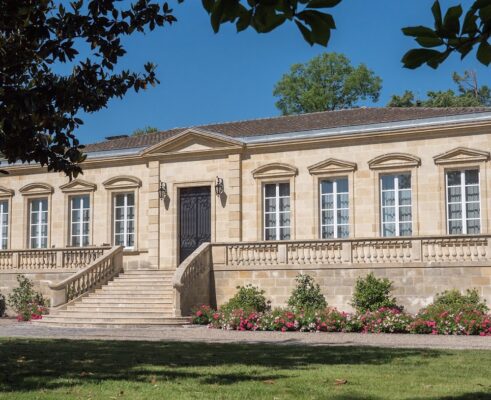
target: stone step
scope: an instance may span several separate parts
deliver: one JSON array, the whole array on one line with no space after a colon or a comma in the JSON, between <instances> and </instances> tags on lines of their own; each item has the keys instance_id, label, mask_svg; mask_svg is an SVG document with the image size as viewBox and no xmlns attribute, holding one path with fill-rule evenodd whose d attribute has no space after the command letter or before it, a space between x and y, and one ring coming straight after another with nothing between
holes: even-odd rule
<instances>
[{"instance_id":1,"label":"stone step","mask_svg":"<svg viewBox=\"0 0 491 400\"><path fill-rule=\"evenodd\" d=\"M96 294L89 296L95 299L99 299L103 300L107 299L122 300L130 300L134 299L136 301L141 301L153 299L158 300L158 299L162 300L171 299L172 295L159 293L160 294L126 294L104 293L100 293L96 295Z\"/></svg>"},{"instance_id":2,"label":"stone step","mask_svg":"<svg viewBox=\"0 0 491 400\"><path fill-rule=\"evenodd\" d=\"M120 277L127 276L172 276L175 274L175 270L169 270L165 271L159 270L152 271L146 270L129 270L119 275Z\"/></svg>"},{"instance_id":3,"label":"stone step","mask_svg":"<svg viewBox=\"0 0 491 400\"><path fill-rule=\"evenodd\" d=\"M170 312L146 311L139 310L134 312L124 310L108 311L103 311L95 313L92 311L77 310L75 308L74 310L60 311L55 312L52 316L55 317L63 317L75 319L90 319L94 318L103 319L131 319L135 318L140 319L147 319L168 317L172 316Z\"/></svg>"},{"instance_id":4,"label":"stone step","mask_svg":"<svg viewBox=\"0 0 491 400\"><path fill-rule=\"evenodd\" d=\"M70 312L74 311L81 312L90 312L94 315L93 313L106 312L113 313L124 312L137 313L148 312L152 312L169 315L173 313L173 305L171 304L161 305L163 304L155 304L151 306L147 304L145 308L137 306L137 304L133 305L128 305L124 307L121 307L115 304L110 305L96 304L78 304L75 306L68 306L66 312Z\"/></svg>"},{"instance_id":5,"label":"stone step","mask_svg":"<svg viewBox=\"0 0 491 400\"><path fill-rule=\"evenodd\" d=\"M136 288L114 287L104 287L100 289L98 289L93 293L98 294L132 294L136 295L140 294L144 295L145 294L170 294L174 292L169 288Z\"/></svg>"},{"instance_id":6,"label":"stone step","mask_svg":"<svg viewBox=\"0 0 491 400\"><path fill-rule=\"evenodd\" d=\"M51 327L98 328L110 329L111 328L140 328L160 326L183 326L188 325L192 322L188 319L165 318L160 321L153 322L137 323L132 322L118 323L96 322L98 323L88 323L84 321L72 321L66 322L54 321L44 318L40 320L34 321L33 324L45 325Z\"/></svg>"},{"instance_id":7,"label":"stone step","mask_svg":"<svg viewBox=\"0 0 491 400\"><path fill-rule=\"evenodd\" d=\"M105 287L110 288L118 288L122 287L135 288L167 288L171 289L173 288L171 284L166 282L159 282L161 281L155 282L128 282L114 281L116 282L111 282Z\"/></svg>"},{"instance_id":8,"label":"stone step","mask_svg":"<svg viewBox=\"0 0 491 400\"><path fill-rule=\"evenodd\" d=\"M142 304L142 306L146 305L155 304L169 304L173 302L172 296L164 297L162 296L157 298L140 298L136 299L132 297L128 298L117 298L111 297L107 298L103 298L87 297L82 299L81 303L74 303L77 304L122 304L122 306L126 304Z\"/></svg>"},{"instance_id":9,"label":"stone step","mask_svg":"<svg viewBox=\"0 0 491 400\"><path fill-rule=\"evenodd\" d=\"M117 282L132 283L143 283L152 282L157 283L155 282L161 283L159 282L166 283L170 283L173 281L173 277L120 277L109 283Z\"/></svg>"},{"instance_id":10,"label":"stone step","mask_svg":"<svg viewBox=\"0 0 491 400\"><path fill-rule=\"evenodd\" d=\"M109 325L118 324L123 325L127 324L134 325L143 325L147 324L152 325L176 325L189 323L189 319L187 318L163 317L163 316L153 318L147 317L149 318L104 318L92 317L90 318L68 317L53 315L48 315L39 320L39 323L60 323L72 325L98 324Z\"/></svg>"}]
</instances>

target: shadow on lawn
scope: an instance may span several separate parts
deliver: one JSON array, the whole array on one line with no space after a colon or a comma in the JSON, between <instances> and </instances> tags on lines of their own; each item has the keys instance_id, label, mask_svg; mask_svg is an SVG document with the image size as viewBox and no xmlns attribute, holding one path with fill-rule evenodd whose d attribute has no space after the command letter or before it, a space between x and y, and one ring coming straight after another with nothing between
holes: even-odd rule
<instances>
[{"instance_id":1,"label":"shadow on lawn","mask_svg":"<svg viewBox=\"0 0 491 400\"><path fill-rule=\"evenodd\" d=\"M188 378L197 379L200 383L226 385L246 381L258 381L273 380L283 378L281 371L305 369L313 364L328 365L344 364L361 365L378 365L388 363L394 360L414 356L421 356L429 362L441 353L430 350L395 349L362 347L349 347L256 345L156 342L87 341L49 340L1 340L0 345L0 392L38 390L72 386L84 383L111 380L118 381L147 382L153 379L169 381ZM215 371L211 373L185 368L190 367L239 366L251 367L248 373L239 373ZM468 400L465 396L459 400Z\"/></svg>"}]
</instances>

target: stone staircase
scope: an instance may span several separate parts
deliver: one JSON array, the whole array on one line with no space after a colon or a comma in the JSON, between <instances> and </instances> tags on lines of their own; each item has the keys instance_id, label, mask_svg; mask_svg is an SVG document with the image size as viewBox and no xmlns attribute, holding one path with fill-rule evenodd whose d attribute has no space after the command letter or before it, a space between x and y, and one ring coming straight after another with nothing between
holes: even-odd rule
<instances>
[{"instance_id":1,"label":"stone staircase","mask_svg":"<svg viewBox=\"0 0 491 400\"><path fill-rule=\"evenodd\" d=\"M190 322L189 318L173 317L173 296L172 279L175 271L155 270L130 270L120 274L106 285L63 309L55 310L35 323L43 325L78 327L113 327L117 326L128 327L133 326L184 325Z\"/></svg>"}]
</instances>

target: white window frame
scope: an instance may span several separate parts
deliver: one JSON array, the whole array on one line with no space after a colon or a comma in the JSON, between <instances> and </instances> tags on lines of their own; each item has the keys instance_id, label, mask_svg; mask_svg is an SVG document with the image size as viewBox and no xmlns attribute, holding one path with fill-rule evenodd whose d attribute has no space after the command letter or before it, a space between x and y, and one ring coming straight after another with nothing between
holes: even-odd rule
<instances>
[{"instance_id":1,"label":"white window frame","mask_svg":"<svg viewBox=\"0 0 491 400\"><path fill-rule=\"evenodd\" d=\"M90 245L90 228L91 212L91 196L88 194L81 194L77 195L69 196L69 202L70 206L69 212L70 212L69 216L70 220L69 242L70 246L77 247L84 247ZM73 203L76 198L80 198L80 208L75 209L73 206ZM79 225L79 234L74 236L73 232L73 225ZM75 211L79 211L80 220L74 221L73 215ZM83 228L85 223L89 224L89 231L84 235ZM79 241L79 245L75 245L72 240L78 236ZM88 219L84 221L84 210L88 210ZM88 207L85 207L85 200L89 201L88 202ZM84 236L87 240L88 243L84 244Z\"/></svg>"},{"instance_id":2,"label":"white window frame","mask_svg":"<svg viewBox=\"0 0 491 400\"><path fill-rule=\"evenodd\" d=\"M123 244L124 249L131 250L135 249L136 231L136 196L135 192L131 191L132 192L119 192L113 194L113 243L116 244L116 236L122 234L116 232L116 222L123 222ZM116 208L123 208L123 219L120 220L116 219ZM118 196L124 196L124 206L117 206L116 200ZM128 219L128 208L133 206L133 219ZM128 247L128 236L133 234L133 245ZM133 205L128 207L128 198L129 194L133 196ZM131 233L128 232L128 226L130 221L133 221L133 232Z\"/></svg>"},{"instance_id":3,"label":"white window frame","mask_svg":"<svg viewBox=\"0 0 491 400\"><path fill-rule=\"evenodd\" d=\"M291 186L290 182L268 182L263 184L263 209L264 207L263 216L263 236L264 240L274 241L275 240L280 240L281 230L283 228L288 228L290 232L290 240L291 238L291 232L292 226L291 222L292 212L292 205ZM271 231L273 227L266 227L266 214L274 214L276 218L275 235L275 239L267 239L266 233L268 230ZM289 198L290 209L287 211L280 211L280 198ZM275 199L275 211L273 212L266 211L266 199ZM290 223L287 227L286 225L282 226L280 224L280 214L289 214L290 219ZM280 196L280 184L287 184L289 188L289 196ZM273 185L275 186L275 197L266 197L266 186Z\"/></svg>"},{"instance_id":4,"label":"white window frame","mask_svg":"<svg viewBox=\"0 0 491 400\"><path fill-rule=\"evenodd\" d=\"M10 204L9 200L0 200L0 249L5 250L9 248L9 230L10 214L9 216L10 208ZM3 233L5 226L6 230L5 236ZM4 222L4 216L6 217ZM5 246L3 245L5 241Z\"/></svg>"},{"instance_id":5,"label":"white window frame","mask_svg":"<svg viewBox=\"0 0 491 400\"><path fill-rule=\"evenodd\" d=\"M32 249L39 249L48 248L49 232L49 197L44 197L42 198L35 198L29 199L29 230L28 241L29 239L28 247ZM40 202L41 206L45 200L46 210L40 207L39 211L33 211L33 202ZM37 226L38 230L38 236L32 236L32 230L33 226ZM35 212L38 214L38 218L37 223L33 224L33 212ZM46 227L46 237L41 234L43 225L47 226ZM46 223L42 223L42 214L46 212ZM42 246L42 242L45 237L46 241L46 246ZM32 246L32 242L33 238L36 242L36 246Z\"/></svg>"},{"instance_id":6,"label":"white window frame","mask_svg":"<svg viewBox=\"0 0 491 400\"><path fill-rule=\"evenodd\" d=\"M319 213L320 223L319 221L320 230L319 234L322 239L336 239L340 238L338 232L338 227L348 227L348 234L344 239L349 237L350 225L349 221L350 217L350 213L349 182L349 178L344 176L339 176L341 177L327 178L320 179L319 184L319 205L320 215ZM327 196L328 193L322 193L322 182L329 181L333 183L333 189L332 193L333 199L333 209L323 208L323 196ZM344 224L338 223L338 211L342 211L347 209L348 213L348 223ZM323 212L332 210L333 214L333 224L323 224ZM345 194L348 196L348 206L344 208L338 207L338 195ZM348 191L346 192L338 192L338 181L346 179L347 183ZM332 225L333 227L333 237L323 237L323 228Z\"/></svg>"},{"instance_id":7,"label":"white window frame","mask_svg":"<svg viewBox=\"0 0 491 400\"><path fill-rule=\"evenodd\" d=\"M399 173L393 173L381 174L379 178L380 192L380 217L381 237L400 237L400 223L411 224L411 237L413 232L413 179L411 172L401 172ZM400 190L409 190L411 194L411 204L408 206L407 205L401 206L399 203L399 194ZM394 206L383 206L383 192L389 192L394 190ZM409 189L399 189L399 175L409 175L411 184ZM410 207L411 211L411 221L400 221L400 207L406 207ZM384 222L384 208L395 208L395 220L392 222ZM383 184L382 179L385 177L394 177L394 189L386 190L383 189ZM384 224L395 224L395 236L386 236L384 233Z\"/></svg>"},{"instance_id":8,"label":"white window frame","mask_svg":"<svg viewBox=\"0 0 491 400\"><path fill-rule=\"evenodd\" d=\"M460 221L462 225L462 235L467 235L467 220L479 220L479 235L482 231L482 214L480 176L480 168L465 168L463 169L454 169L445 171L445 188L446 210L446 216L447 234L452 235L460 235L458 234L450 234L450 221ZM449 194L448 175L453 172L460 172L460 177L461 181L460 185L453 185L450 187L460 187L461 201L449 203ZM467 202L465 198L466 194L465 188L471 186L477 186L478 190L479 200L477 201ZM467 218L467 209L466 205L469 203L479 203L479 218ZM461 219L451 219L449 212L449 204L461 204ZM477 171L478 175L478 183L476 184L467 185L465 181L465 171Z\"/></svg>"}]
</instances>

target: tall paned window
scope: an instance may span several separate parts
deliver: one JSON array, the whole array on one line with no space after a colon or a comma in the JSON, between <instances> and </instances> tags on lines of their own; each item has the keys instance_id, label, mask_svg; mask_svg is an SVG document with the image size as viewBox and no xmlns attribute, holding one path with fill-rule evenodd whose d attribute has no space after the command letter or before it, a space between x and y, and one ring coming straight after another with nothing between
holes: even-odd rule
<instances>
[{"instance_id":1,"label":"tall paned window","mask_svg":"<svg viewBox=\"0 0 491 400\"><path fill-rule=\"evenodd\" d=\"M36 199L30 200L29 205L30 220L29 229L29 240L30 248L36 249L37 248L48 248L48 199L44 198L42 199Z\"/></svg>"},{"instance_id":2,"label":"tall paned window","mask_svg":"<svg viewBox=\"0 0 491 400\"><path fill-rule=\"evenodd\" d=\"M90 195L81 195L79 196L74 196L70 198L70 215L71 219L70 236L70 242L72 246L89 246L90 207Z\"/></svg>"},{"instance_id":3,"label":"tall paned window","mask_svg":"<svg viewBox=\"0 0 491 400\"><path fill-rule=\"evenodd\" d=\"M380 177L381 183L381 218L382 236L386 237L401 236L408 236L412 235L412 204L411 181L411 176L408 172L404 174L384 175Z\"/></svg>"},{"instance_id":4,"label":"tall paned window","mask_svg":"<svg viewBox=\"0 0 491 400\"><path fill-rule=\"evenodd\" d=\"M330 180L323 180L320 182L321 228L321 236L323 239L334 238L345 238L349 237L349 201L348 178L339 178Z\"/></svg>"},{"instance_id":5,"label":"tall paned window","mask_svg":"<svg viewBox=\"0 0 491 400\"><path fill-rule=\"evenodd\" d=\"M135 198L134 193L124 193L114 195L114 241L115 245L119 245L128 248L133 248L135 243Z\"/></svg>"},{"instance_id":6,"label":"tall paned window","mask_svg":"<svg viewBox=\"0 0 491 400\"><path fill-rule=\"evenodd\" d=\"M446 173L447 199L447 228L449 234L480 234L480 199L479 172L476 168L472 170L450 171Z\"/></svg>"},{"instance_id":7,"label":"tall paned window","mask_svg":"<svg viewBox=\"0 0 491 400\"><path fill-rule=\"evenodd\" d=\"M0 249L8 249L8 241L9 219L9 203L7 200L0 201Z\"/></svg>"},{"instance_id":8,"label":"tall paned window","mask_svg":"<svg viewBox=\"0 0 491 400\"><path fill-rule=\"evenodd\" d=\"M291 217L290 194L290 183L276 183L274 184L264 184L264 236L265 240L289 240L291 237L290 228L291 230Z\"/></svg>"}]
</instances>

